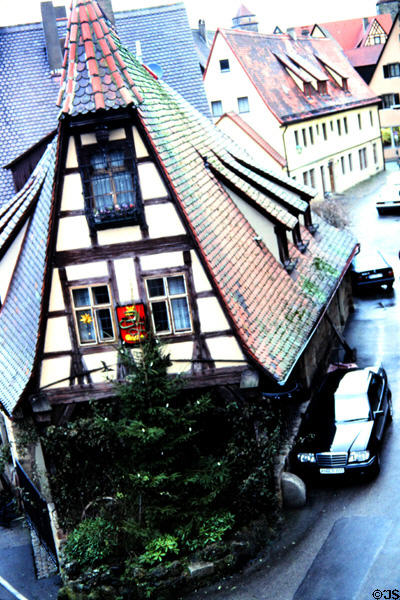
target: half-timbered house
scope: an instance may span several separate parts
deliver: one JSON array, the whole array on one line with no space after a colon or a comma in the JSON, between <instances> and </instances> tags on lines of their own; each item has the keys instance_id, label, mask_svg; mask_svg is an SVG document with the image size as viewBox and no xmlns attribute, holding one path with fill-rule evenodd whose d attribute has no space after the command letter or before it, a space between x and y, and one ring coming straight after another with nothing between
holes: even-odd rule
<instances>
[{"instance_id":1,"label":"half-timbered house","mask_svg":"<svg viewBox=\"0 0 400 600\"><path fill-rule=\"evenodd\" d=\"M309 187L262 167L125 49L95 0L74 0L69 20L58 103L59 123L56 133L26 184L0 211L0 270L2 307L0 313L0 403L8 423L29 414L40 424L66 422L79 402L113 397L113 386L105 376L120 377L117 348L122 341L133 349L149 327L165 342L172 361L171 372L184 373L188 386L227 389L239 394L249 384L257 392L279 395L301 383L306 389L331 346L332 333L344 325L352 301L347 273L357 247L351 235L332 227L312 214L310 203L314 193Z\"/></svg>"}]
</instances>

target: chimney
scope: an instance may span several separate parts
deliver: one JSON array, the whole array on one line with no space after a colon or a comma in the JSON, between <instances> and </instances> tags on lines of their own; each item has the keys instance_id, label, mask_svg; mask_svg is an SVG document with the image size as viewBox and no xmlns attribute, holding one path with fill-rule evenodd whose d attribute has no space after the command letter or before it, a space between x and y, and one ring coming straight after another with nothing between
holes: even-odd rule
<instances>
[{"instance_id":1,"label":"chimney","mask_svg":"<svg viewBox=\"0 0 400 600\"><path fill-rule=\"evenodd\" d=\"M364 17L363 20L363 27L364 31L366 31L369 25L369 21L368 17Z\"/></svg>"},{"instance_id":2,"label":"chimney","mask_svg":"<svg viewBox=\"0 0 400 600\"><path fill-rule=\"evenodd\" d=\"M100 7L107 18L112 24L114 27L115 25L115 18L113 9L112 4L112 0L97 0Z\"/></svg>"},{"instance_id":3,"label":"chimney","mask_svg":"<svg viewBox=\"0 0 400 600\"><path fill-rule=\"evenodd\" d=\"M198 24L198 28L200 37L204 40L203 41L207 43L206 31L205 20L201 19L199 19Z\"/></svg>"},{"instance_id":4,"label":"chimney","mask_svg":"<svg viewBox=\"0 0 400 600\"><path fill-rule=\"evenodd\" d=\"M50 71L54 73L61 69L63 59L60 44L60 39L58 33L56 22L56 13L52 1L47 1L45 2L41 2L41 10L46 47L47 54Z\"/></svg>"}]
</instances>

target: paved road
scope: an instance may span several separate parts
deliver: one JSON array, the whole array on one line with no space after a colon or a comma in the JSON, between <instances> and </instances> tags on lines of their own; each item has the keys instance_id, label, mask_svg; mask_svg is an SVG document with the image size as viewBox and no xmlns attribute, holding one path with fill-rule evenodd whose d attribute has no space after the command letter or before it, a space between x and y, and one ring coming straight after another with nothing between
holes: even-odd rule
<instances>
[{"instance_id":1,"label":"paved road","mask_svg":"<svg viewBox=\"0 0 400 600\"><path fill-rule=\"evenodd\" d=\"M28 529L24 527L21 521L14 521L11 528L5 528L0 526L0 576L10 584L23 596L30 600L56 600L59 586L59 576L38 580L35 575L33 562L31 541ZM0 600L16 600L14 596L0 585Z\"/></svg>"},{"instance_id":2,"label":"paved road","mask_svg":"<svg viewBox=\"0 0 400 600\"><path fill-rule=\"evenodd\" d=\"M357 348L357 361L360 367L382 362L387 370L393 395L394 421L387 433L382 450L382 466L380 476L372 483L317 485L308 488L308 504L304 509L285 512L286 524L281 538L264 558L260 556L258 571L253 565L242 573L220 582L215 586L191 595L191 600L207 598L211 600L363 600L400 598L400 478L397 473L400 454L400 265L398 253L400 249L400 216L379 217L375 207L375 200L395 178L400 182L400 172L396 166L390 164L387 171L352 189L345 200L353 217L352 228L361 244L362 250L369 246L380 248L394 268L396 279L393 295L385 292L356 299L355 310L346 329L345 336L350 345Z\"/></svg>"}]
</instances>

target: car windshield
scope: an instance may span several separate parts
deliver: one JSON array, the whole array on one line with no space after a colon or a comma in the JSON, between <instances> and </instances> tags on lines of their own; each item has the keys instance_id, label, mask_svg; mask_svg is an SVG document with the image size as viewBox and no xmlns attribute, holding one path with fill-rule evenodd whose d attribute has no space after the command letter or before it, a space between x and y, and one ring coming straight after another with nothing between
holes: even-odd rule
<instances>
[{"instance_id":1,"label":"car windshield","mask_svg":"<svg viewBox=\"0 0 400 600\"><path fill-rule=\"evenodd\" d=\"M367 396L364 394L357 394L351 395L345 394L347 395L335 395L335 421L340 423L352 421L367 420L369 419L369 405Z\"/></svg>"}]
</instances>

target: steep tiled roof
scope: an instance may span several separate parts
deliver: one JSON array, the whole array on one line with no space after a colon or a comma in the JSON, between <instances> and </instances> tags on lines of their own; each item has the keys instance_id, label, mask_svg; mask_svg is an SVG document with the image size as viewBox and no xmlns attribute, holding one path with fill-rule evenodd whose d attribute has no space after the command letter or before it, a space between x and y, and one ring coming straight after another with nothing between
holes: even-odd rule
<instances>
[{"instance_id":1,"label":"steep tiled roof","mask_svg":"<svg viewBox=\"0 0 400 600\"><path fill-rule=\"evenodd\" d=\"M221 184L221 172L227 173L245 196L258 203L264 211L290 228L296 223L289 206L301 213L312 196L306 187L278 173L261 168L256 170L251 158L164 82L158 80L114 37L117 51L120 55L119 72L126 68L135 88L134 96L144 99L135 108L179 204L198 249L227 309L231 321L245 351L278 383L286 382L349 265L356 244L352 236L321 221L318 234L314 237L302 226L302 240L310 243L304 255L293 244L289 244L290 258L297 263L295 273L291 276L271 253ZM0 313L1 341L0 388L2 392L0 400L5 410L12 413L34 370L42 306L41 302L47 262L52 258L46 255L56 151L56 140L49 147L40 164L40 169L47 170L41 186L32 180L3 213L8 214L24 197L27 205L32 201L35 205L5 303ZM88 5L96 4L94 0L85 0ZM108 74L99 71L100 80ZM31 178L40 178L38 170Z\"/></svg>"},{"instance_id":2,"label":"steep tiled roof","mask_svg":"<svg viewBox=\"0 0 400 600\"><path fill-rule=\"evenodd\" d=\"M26 151L56 128L59 109L56 105L59 88L59 78L51 75L46 55L43 28L41 23L20 26L0 28L0 121L2 125L0 137L0 206L14 195L14 186L11 173L3 167ZM134 52L137 40L141 42L142 58L145 64L157 63L162 67L164 79L206 116L210 114L184 5L178 4L115 13L116 26L123 43ZM57 24L60 40L66 36L66 20Z\"/></svg>"},{"instance_id":3,"label":"steep tiled roof","mask_svg":"<svg viewBox=\"0 0 400 600\"><path fill-rule=\"evenodd\" d=\"M25 235L19 257L5 301L0 311L0 404L7 413L11 414L31 377L36 355L36 351L39 340L39 326L42 308L42 298L46 261L48 257L48 234L57 145L57 138L49 146L34 173L16 199L3 214L1 225L5 225L7 215L10 216L15 209L15 213L2 232L11 234L10 228L16 225L30 205L34 204L34 210ZM3 234L1 238L2 245L8 240Z\"/></svg>"},{"instance_id":4,"label":"steep tiled roof","mask_svg":"<svg viewBox=\"0 0 400 600\"><path fill-rule=\"evenodd\" d=\"M62 112L73 116L102 109L132 106L137 106L142 100L113 40L111 26L104 16L97 3L91 3L84 0L76 0L71 11L67 29L60 93L57 103Z\"/></svg>"},{"instance_id":5,"label":"steep tiled roof","mask_svg":"<svg viewBox=\"0 0 400 600\"><path fill-rule=\"evenodd\" d=\"M223 119L227 118L231 120L251 138L268 154L279 164L283 167L286 166L286 161L284 157L278 152L265 140L246 122L236 113L230 112L223 115L216 123L216 126Z\"/></svg>"},{"instance_id":6,"label":"steep tiled roof","mask_svg":"<svg viewBox=\"0 0 400 600\"><path fill-rule=\"evenodd\" d=\"M217 34L222 35L238 59L263 100L280 122L287 123L332 112L375 103L379 100L352 67L342 51L335 42L329 39L315 39L308 37L295 40L286 34L275 34L269 35L237 30L218 30ZM295 80L301 68L291 60L293 55L299 55L301 63L310 62L316 72L323 70L329 77L326 95L313 90L310 96L300 90ZM325 63L348 79L348 91L339 86L324 67ZM303 69L303 80L308 82L312 76ZM294 78L287 72L290 63Z\"/></svg>"},{"instance_id":7,"label":"steep tiled roof","mask_svg":"<svg viewBox=\"0 0 400 600\"><path fill-rule=\"evenodd\" d=\"M121 53L144 100L138 109L138 113L171 184L196 241L246 350L278 382L285 381L308 340L326 304L338 285L340 278L347 269L355 244L351 235L321 222L319 237L313 238L306 229L302 233L303 239L310 242L306 254L301 254L294 246L290 246L291 256L298 260L297 278L291 277L263 243L257 238L257 234L219 183L211 163L218 157L219 162L230 164L232 156L248 161L249 157L228 138L197 113L171 90L152 78L129 53L121 49ZM280 174L272 180L284 182L289 190L306 195L304 187Z\"/></svg>"},{"instance_id":8,"label":"steep tiled roof","mask_svg":"<svg viewBox=\"0 0 400 600\"><path fill-rule=\"evenodd\" d=\"M193 39L184 3L171 4L149 8L141 8L115 14L117 31L122 44L134 53L136 48L136 42L140 41L143 63L147 65L157 64L162 68L163 78L167 83L203 114L207 117L211 118L209 106L205 92L197 53L193 43Z\"/></svg>"},{"instance_id":9,"label":"steep tiled roof","mask_svg":"<svg viewBox=\"0 0 400 600\"><path fill-rule=\"evenodd\" d=\"M250 12L242 3L239 7L238 12L237 10L236 18L247 16L254 16L254 13Z\"/></svg>"}]
</instances>

